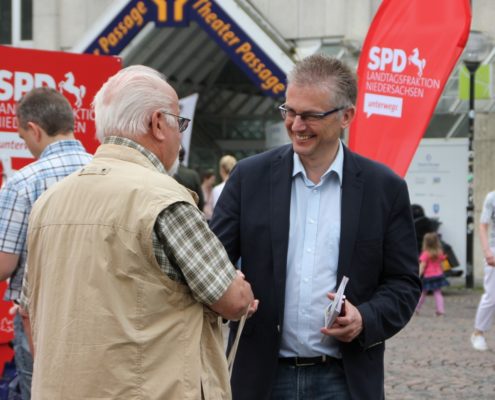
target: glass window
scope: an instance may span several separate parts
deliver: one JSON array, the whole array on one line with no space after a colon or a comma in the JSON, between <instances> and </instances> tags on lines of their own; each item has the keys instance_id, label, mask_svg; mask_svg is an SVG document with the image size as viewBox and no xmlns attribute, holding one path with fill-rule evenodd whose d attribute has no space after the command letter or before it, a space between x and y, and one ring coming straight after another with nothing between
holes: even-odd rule
<instances>
[{"instance_id":1,"label":"glass window","mask_svg":"<svg viewBox=\"0 0 495 400\"><path fill-rule=\"evenodd\" d=\"M32 41L33 37L33 30L32 26L33 16L33 0L0 0L0 44L8 44L19 45L19 41L23 42Z\"/></svg>"},{"instance_id":2,"label":"glass window","mask_svg":"<svg viewBox=\"0 0 495 400\"><path fill-rule=\"evenodd\" d=\"M0 0L0 44L11 44L12 40L12 0Z\"/></svg>"},{"instance_id":3,"label":"glass window","mask_svg":"<svg viewBox=\"0 0 495 400\"><path fill-rule=\"evenodd\" d=\"M32 0L22 0L21 5L21 40L33 40L32 27L32 10L33 6L32 4Z\"/></svg>"}]
</instances>

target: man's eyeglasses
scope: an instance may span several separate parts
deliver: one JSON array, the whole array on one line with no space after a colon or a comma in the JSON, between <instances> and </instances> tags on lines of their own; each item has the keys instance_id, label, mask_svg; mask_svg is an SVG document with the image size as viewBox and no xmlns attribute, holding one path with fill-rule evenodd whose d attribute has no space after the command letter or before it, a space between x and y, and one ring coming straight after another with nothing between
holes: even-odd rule
<instances>
[{"instance_id":1,"label":"man's eyeglasses","mask_svg":"<svg viewBox=\"0 0 495 400\"><path fill-rule=\"evenodd\" d=\"M283 104L278 107L284 120L288 117L292 119L299 115L301 119L308 122L321 120L326 117L334 113L344 109L346 107L338 107L326 112L309 112L297 113L292 109Z\"/></svg>"},{"instance_id":2,"label":"man's eyeglasses","mask_svg":"<svg viewBox=\"0 0 495 400\"><path fill-rule=\"evenodd\" d=\"M161 113L173 116L177 118L178 126L179 128L179 132L184 132L187 128L191 120L187 118L173 114L164 110L160 110Z\"/></svg>"}]
</instances>

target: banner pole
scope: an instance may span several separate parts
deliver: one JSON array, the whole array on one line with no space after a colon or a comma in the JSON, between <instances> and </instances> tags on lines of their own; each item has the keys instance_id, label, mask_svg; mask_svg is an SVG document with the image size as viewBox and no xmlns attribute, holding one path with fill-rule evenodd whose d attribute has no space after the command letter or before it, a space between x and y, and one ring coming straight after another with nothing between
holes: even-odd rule
<instances>
[{"instance_id":1,"label":"banner pole","mask_svg":"<svg viewBox=\"0 0 495 400\"><path fill-rule=\"evenodd\" d=\"M466 288L474 288L473 248L474 244L474 198L474 151L473 147L474 141L475 129L475 74L480 65L480 61L464 61L465 65L469 72L469 94L468 131L468 192L466 230Z\"/></svg>"}]
</instances>

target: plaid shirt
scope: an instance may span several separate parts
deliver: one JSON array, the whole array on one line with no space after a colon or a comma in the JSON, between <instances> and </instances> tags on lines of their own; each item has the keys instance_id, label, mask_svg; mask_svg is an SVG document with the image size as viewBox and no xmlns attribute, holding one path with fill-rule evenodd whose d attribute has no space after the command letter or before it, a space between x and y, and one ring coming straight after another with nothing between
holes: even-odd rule
<instances>
[{"instance_id":1,"label":"plaid shirt","mask_svg":"<svg viewBox=\"0 0 495 400\"><path fill-rule=\"evenodd\" d=\"M87 153L79 141L75 140L59 140L47 146L41 154L38 160L28 165L17 172L10 178L0 192L0 252L20 255L18 264L11 277L9 287L5 293L4 300L19 300L27 253L27 243L26 239L28 220L33 204L44 191L53 184L80 168L91 160L91 155Z\"/></svg>"},{"instance_id":2,"label":"plaid shirt","mask_svg":"<svg viewBox=\"0 0 495 400\"><path fill-rule=\"evenodd\" d=\"M171 205L160 213L155 223L153 235L153 246L156 259L162 271L172 280L187 284L196 300L207 305L211 305L221 297L236 276L235 268L230 262L226 252L220 242L208 227L203 215L197 208L188 203L177 202ZM167 172L163 165L154 154L137 143L125 138L112 136L105 139L104 144L115 144L129 147L139 151L149 159L159 172L166 174ZM21 305L25 310L28 306L28 301L26 297L28 286L27 280L24 281Z\"/></svg>"}]
</instances>

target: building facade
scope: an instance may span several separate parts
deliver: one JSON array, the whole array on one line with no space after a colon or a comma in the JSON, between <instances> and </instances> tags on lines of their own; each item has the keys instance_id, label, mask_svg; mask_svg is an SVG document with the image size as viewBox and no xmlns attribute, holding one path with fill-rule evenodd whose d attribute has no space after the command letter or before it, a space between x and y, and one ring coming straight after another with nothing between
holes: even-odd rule
<instances>
[{"instance_id":1,"label":"building facade","mask_svg":"<svg viewBox=\"0 0 495 400\"><path fill-rule=\"evenodd\" d=\"M129 30L133 25L140 26L139 33L117 52L109 52L121 56L123 65L144 64L160 70L167 76L182 98L194 93L199 93L191 142L189 164L198 169L214 168L221 155L228 153L240 158L254 154L285 140L277 107L283 100L283 91L274 91L276 84L266 90L260 89L247 69L237 62L236 56L243 56L259 47L259 52L270 55L275 61L264 82L266 88L290 68L290 64L309 54L321 52L338 57L355 67L369 26L380 5L381 0L211 0L189 0L189 5L196 6L198 14L186 24L145 22L145 12L129 14ZM173 13L170 4L184 5L187 1L145 0L141 1L115 0L0 0L0 43L39 49L82 52L90 48L91 41L104 36L103 50L112 48L125 34L122 30L105 36L104 29L127 4L138 8L141 2L149 10ZM491 179L495 166L492 155L495 150L495 107L493 98L476 102L475 148L475 183L476 227L483 198L487 192L495 189L495 182ZM447 84L425 137L453 139L467 136L467 101L458 100L460 62ZM495 39L495 8L492 0L472 0L472 29L481 31ZM238 26L254 37L252 49L229 50L225 43L235 43L235 36L223 36L223 43L209 33L207 24L215 24L228 33L228 26ZM475 277L478 281L482 276L482 259L476 232L475 245ZM229 9L230 20L215 11L216 4ZM492 65L495 60L493 48L485 62ZM493 92L493 78L490 83Z\"/></svg>"}]
</instances>

